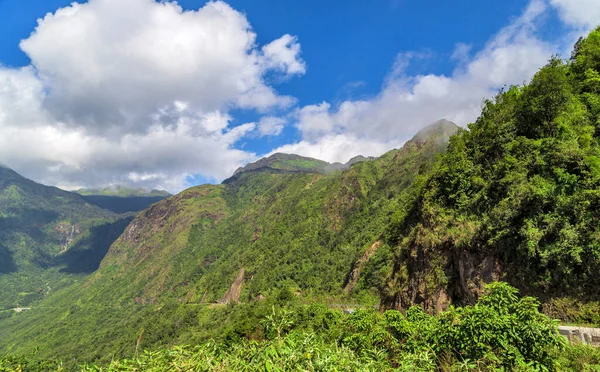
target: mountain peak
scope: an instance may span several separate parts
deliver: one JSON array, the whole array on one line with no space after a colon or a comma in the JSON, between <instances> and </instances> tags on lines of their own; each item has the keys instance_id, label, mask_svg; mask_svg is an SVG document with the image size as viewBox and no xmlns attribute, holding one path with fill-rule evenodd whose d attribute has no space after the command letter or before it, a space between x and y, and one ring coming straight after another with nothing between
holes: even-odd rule
<instances>
[{"instance_id":1,"label":"mountain peak","mask_svg":"<svg viewBox=\"0 0 600 372\"><path fill-rule=\"evenodd\" d=\"M410 141L418 144L426 142L435 139L443 141L447 141L447 137L448 138L457 132L461 128L454 123L446 119L442 119L428 125L415 134Z\"/></svg>"},{"instance_id":2,"label":"mountain peak","mask_svg":"<svg viewBox=\"0 0 600 372\"><path fill-rule=\"evenodd\" d=\"M229 183L234 181L239 178L242 174L262 171L272 173L299 173L303 172L312 173L325 173L329 163L316 159L293 154L276 153L239 168L234 172L233 176L222 182L225 183Z\"/></svg>"},{"instance_id":3,"label":"mountain peak","mask_svg":"<svg viewBox=\"0 0 600 372\"><path fill-rule=\"evenodd\" d=\"M280 173L320 173L325 174L334 171L347 169L354 164L375 159L374 157L367 157L360 155L353 157L346 164L338 163L329 163L325 161L317 159L294 154L280 153L275 153L269 156L248 164L243 167L238 168L231 177L222 182L226 184L230 183L240 178L242 174L259 172ZM458 131L459 127L451 121L443 119L431 124L422 129L409 141L418 145L428 142L435 141L441 144L446 144L449 137Z\"/></svg>"}]
</instances>

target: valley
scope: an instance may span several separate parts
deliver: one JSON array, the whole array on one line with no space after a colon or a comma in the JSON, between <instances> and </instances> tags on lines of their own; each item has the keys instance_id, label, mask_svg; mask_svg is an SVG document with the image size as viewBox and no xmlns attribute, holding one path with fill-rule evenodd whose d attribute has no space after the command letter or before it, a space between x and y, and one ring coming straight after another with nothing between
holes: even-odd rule
<instances>
[{"instance_id":1,"label":"valley","mask_svg":"<svg viewBox=\"0 0 600 372\"><path fill-rule=\"evenodd\" d=\"M552 57L526 84L506 86L483 102L479 118L464 128L444 118L420 129L400 147L376 157L355 156L346 163L332 162L277 151L239 168L221 183L203 183L172 195L164 191L118 187L70 192L36 183L5 167L0 167L0 371L213 371L330 371L592 371L600 369L600 71L600 27L578 40L570 59ZM154 176L131 173L130 178L145 181Z\"/></svg>"}]
</instances>

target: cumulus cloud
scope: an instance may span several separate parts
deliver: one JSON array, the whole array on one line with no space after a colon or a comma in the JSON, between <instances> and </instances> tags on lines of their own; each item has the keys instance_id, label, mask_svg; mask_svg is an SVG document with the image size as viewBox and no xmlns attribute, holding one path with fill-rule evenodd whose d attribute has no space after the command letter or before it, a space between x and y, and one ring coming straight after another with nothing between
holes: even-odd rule
<instances>
[{"instance_id":1,"label":"cumulus cloud","mask_svg":"<svg viewBox=\"0 0 600 372\"><path fill-rule=\"evenodd\" d=\"M280 38L266 45L262 48L267 67L271 68L275 68L283 72L288 75L303 74L306 72L306 66L304 62L298 58L300 51L300 46L296 37L286 34Z\"/></svg>"},{"instance_id":2,"label":"cumulus cloud","mask_svg":"<svg viewBox=\"0 0 600 372\"><path fill-rule=\"evenodd\" d=\"M349 133L347 134L328 134L316 141L302 141L295 143L284 145L273 151L269 155L280 152L283 153L300 154L306 156L331 162L340 162L345 163L352 157L358 154L365 156L379 156L394 147L386 142L365 138L361 138Z\"/></svg>"},{"instance_id":3,"label":"cumulus cloud","mask_svg":"<svg viewBox=\"0 0 600 372\"><path fill-rule=\"evenodd\" d=\"M324 160L344 162L357 154L370 155L379 155L387 150L399 147L421 128L442 118L450 120L460 125L465 125L475 120L479 113L485 97L491 97L505 84L520 84L531 78L556 50L556 46L543 40L536 36L536 29L539 18L548 10L545 1L533 0L522 14L488 41L484 48L468 59L469 48L459 43L455 57L461 60L450 76L433 74L412 76L405 73L406 67L416 58L428 58L426 53L401 53L396 60L379 94L371 99L359 100L346 100L334 106L327 102L301 107L296 114L298 128L302 135L302 142L285 146L274 151L293 151L310 156L318 156Z\"/></svg>"},{"instance_id":4,"label":"cumulus cloud","mask_svg":"<svg viewBox=\"0 0 600 372\"><path fill-rule=\"evenodd\" d=\"M400 146L422 127L444 117L462 126L474 120L480 112L483 98L493 96L503 85L524 83L555 53L565 50L565 39L573 40L600 20L600 2L593 0L532 0L522 14L490 39L481 50L475 50L467 43L457 43L451 59L456 66L451 73L411 75L406 72L411 63L432 57L432 52L401 52L393 63L378 94L369 98L343 100L339 102L305 102L303 107L296 107L296 98L278 93L273 84L307 72L298 39L288 33L263 45L257 45L257 37L245 15L221 1L211 1L195 11L184 10L175 1L133 0L91 0L82 4L74 3L42 18L30 36L21 42L21 48L31 60L31 65L19 69L0 66L0 161L38 181L65 187L104 186L115 184L165 188L174 192L188 186L186 179L191 176L217 181L227 177L240 165L256 159L256 155L236 148L239 141L248 136L279 136L286 125L294 123L302 140L279 148L273 152L290 152L342 163L358 154L375 156ZM570 33L561 40L544 40L539 35L538 28L550 10L556 10ZM240 109L256 111L263 117L256 122L234 126L233 112Z\"/></svg>"},{"instance_id":5,"label":"cumulus cloud","mask_svg":"<svg viewBox=\"0 0 600 372\"><path fill-rule=\"evenodd\" d=\"M218 180L226 177L241 164L255 158L254 154L235 149L236 141L256 128L254 124L231 127L231 109L246 109L267 112L293 104L294 98L280 95L264 78L274 74L287 78L305 73L306 65L300 58L301 49L296 37L285 35L260 48L256 43L256 36L245 16L222 1L212 1L195 11L184 11L176 2L147 0L91 0L83 4L75 3L43 17L30 37L21 42L21 49L31 58L31 66L19 69L0 68L0 160L39 181L71 187L123 183L167 188L176 191L186 186L185 180L188 175L199 174L206 178ZM281 123L271 122L270 135L277 131Z\"/></svg>"},{"instance_id":6,"label":"cumulus cloud","mask_svg":"<svg viewBox=\"0 0 600 372\"><path fill-rule=\"evenodd\" d=\"M595 27L600 26L600 2L596 0L550 0L551 4L558 9L560 17L564 20L565 23L588 30Z\"/></svg>"},{"instance_id":7,"label":"cumulus cloud","mask_svg":"<svg viewBox=\"0 0 600 372\"><path fill-rule=\"evenodd\" d=\"M261 136L276 136L280 135L283 130L287 120L279 117L268 116L260 119L258 126L258 131Z\"/></svg>"}]
</instances>

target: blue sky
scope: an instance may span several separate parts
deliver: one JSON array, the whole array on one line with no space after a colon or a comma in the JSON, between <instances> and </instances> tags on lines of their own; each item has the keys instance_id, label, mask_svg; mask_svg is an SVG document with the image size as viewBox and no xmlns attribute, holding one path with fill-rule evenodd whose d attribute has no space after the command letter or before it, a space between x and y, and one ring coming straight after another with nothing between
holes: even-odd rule
<instances>
[{"instance_id":1,"label":"blue sky","mask_svg":"<svg viewBox=\"0 0 600 372\"><path fill-rule=\"evenodd\" d=\"M46 0L0 0L0 121L0 161L36 180L68 188L123 184L179 190L197 183L218 182L239 166L275 151L293 152L330 161L345 161L356 154L376 155L400 146L423 126L444 117L464 126L476 118L482 100L505 84L519 84L527 80L553 54L566 55L575 40L600 22L600 2L589 0L425 1L390 0L364 1L247 1L209 2L189 0L160 4L150 0L93 0L72 6L70 1Z\"/></svg>"}]
</instances>

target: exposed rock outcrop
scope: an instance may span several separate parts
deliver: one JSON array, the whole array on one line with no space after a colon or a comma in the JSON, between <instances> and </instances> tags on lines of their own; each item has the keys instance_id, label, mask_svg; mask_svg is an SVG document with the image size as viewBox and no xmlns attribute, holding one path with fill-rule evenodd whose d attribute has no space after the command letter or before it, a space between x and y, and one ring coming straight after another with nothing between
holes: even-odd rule
<instances>
[{"instance_id":1,"label":"exposed rock outcrop","mask_svg":"<svg viewBox=\"0 0 600 372\"><path fill-rule=\"evenodd\" d=\"M358 282L360 278L360 273L364 266L369 260L373 254L375 254L381 243L380 241L377 241L371 245L355 263L349 275L344 288L344 292L347 294L351 292L354 288Z\"/></svg>"},{"instance_id":2,"label":"exposed rock outcrop","mask_svg":"<svg viewBox=\"0 0 600 372\"><path fill-rule=\"evenodd\" d=\"M220 304L239 303L239 300L245 273L245 268L241 268L235 280L229 289L218 302Z\"/></svg>"}]
</instances>

